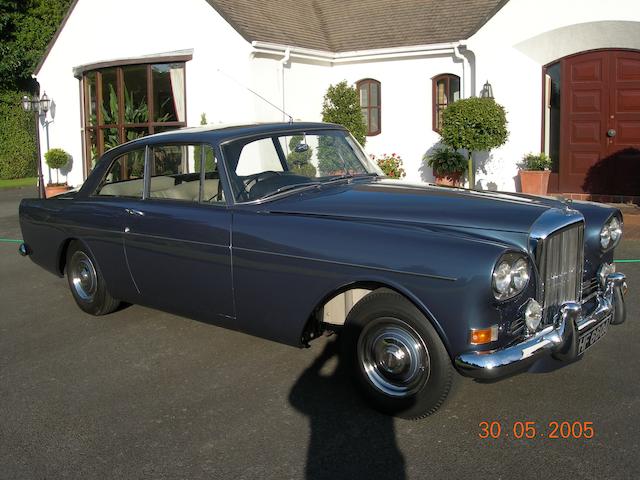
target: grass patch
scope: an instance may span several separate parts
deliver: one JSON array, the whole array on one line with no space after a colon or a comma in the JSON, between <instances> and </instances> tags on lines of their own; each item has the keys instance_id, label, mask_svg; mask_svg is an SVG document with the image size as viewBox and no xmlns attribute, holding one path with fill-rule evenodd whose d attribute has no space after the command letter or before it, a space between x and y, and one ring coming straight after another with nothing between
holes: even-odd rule
<instances>
[{"instance_id":1,"label":"grass patch","mask_svg":"<svg viewBox=\"0 0 640 480\"><path fill-rule=\"evenodd\" d=\"M27 177L29 178L13 179L7 179L9 180L0 179L0 189L5 188L14 188L36 186L37 182L37 177Z\"/></svg>"}]
</instances>

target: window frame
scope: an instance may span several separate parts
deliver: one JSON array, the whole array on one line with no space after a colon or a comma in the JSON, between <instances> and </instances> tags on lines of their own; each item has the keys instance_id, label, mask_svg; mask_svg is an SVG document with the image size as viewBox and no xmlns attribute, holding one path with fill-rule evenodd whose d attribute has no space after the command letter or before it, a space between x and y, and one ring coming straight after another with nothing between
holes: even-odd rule
<instances>
[{"instance_id":1,"label":"window frame","mask_svg":"<svg viewBox=\"0 0 640 480\"><path fill-rule=\"evenodd\" d=\"M451 79L454 78L458 80L459 90L458 89L459 98L462 98L461 93L461 80L458 75L451 73L442 73L444 74L439 74L432 78L432 130L437 133L441 133L441 126L438 125L438 114L440 105L437 101L437 86L439 81L446 79L446 89L445 94L448 100L451 96ZM444 108L454 102L453 101L447 103Z\"/></svg>"},{"instance_id":2,"label":"window frame","mask_svg":"<svg viewBox=\"0 0 640 480\"><path fill-rule=\"evenodd\" d=\"M156 129L167 127L181 128L187 126L187 90L186 86L187 68L187 62L190 58L180 58L173 60L169 58L158 58L148 62L133 63L125 61L97 64L95 68L82 71L80 81L82 125L83 157L84 176L87 177L92 170L92 146L91 135L95 135L95 142L97 150L95 159L99 160L106 151L105 148L103 131L116 128L120 146L127 141L125 136L127 129L146 129L146 135L154 134ZM153 65L178 64L182 66L184 74L183 96L184 100L184 121L156 122L155 117L153 94L154 83L153 76ZM124 123L124 69L128 67L146 67L146 93L148 113L148 121L143 123ZM102 77L104 72L115 69L116 77L116 92L118 100L118 121L114 124L104 124L101 106L103 102L103 86ZM91 74L95 75L95 125L90 125L90 109L91 97L89 89L90 85L88 78Z\"/></svg>"},{"instance_id":3,"label":"window frame","mask_svg":"<svg viewBox=\"0 0 640 480\"><path fill-rule=\"evenodd\" d=\"M366 136L375 136L381 134L381 82L372 78L365 78L356 82L356 86L358 93L358 99L360 99L360 91L363 86L366 86L367 92L368 105L364 106L360 105L361 113L364 108L367 112L367 120L368 120ZM371 106L371 87L374 83L377 87L377 106ZM377 110L377 123L378 127L377 130L370 130L372 111Z\"/></svg>"}]
</instances>

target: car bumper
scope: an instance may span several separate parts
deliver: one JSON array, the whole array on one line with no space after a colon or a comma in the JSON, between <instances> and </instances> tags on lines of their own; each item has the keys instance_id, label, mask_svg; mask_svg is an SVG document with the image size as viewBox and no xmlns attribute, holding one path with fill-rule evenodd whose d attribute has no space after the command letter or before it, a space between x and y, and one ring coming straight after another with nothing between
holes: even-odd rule
<instances>
[{"instance_id":1,"label":"car bumper","mask_svg":"<svg viewBox=\"0 0 640 480\"><path fill-rule=\"evenodd\" d=\"M550 325L533 335L514 345L487 352L466 352L456 357L455 364L461 374L480 379L496 379L523 370L545 355L553 354L562 360L569 360L578 356L580 334L605 321L609 321L613 324L620 324L625 321L626 315L624 298L627 288L625 275L619 273L612 273L607 278L604 292L598 294L597 306L589 315L583 316L581 304L569 302L563 305L554 325Z\"/></svg>"}]
</instances>

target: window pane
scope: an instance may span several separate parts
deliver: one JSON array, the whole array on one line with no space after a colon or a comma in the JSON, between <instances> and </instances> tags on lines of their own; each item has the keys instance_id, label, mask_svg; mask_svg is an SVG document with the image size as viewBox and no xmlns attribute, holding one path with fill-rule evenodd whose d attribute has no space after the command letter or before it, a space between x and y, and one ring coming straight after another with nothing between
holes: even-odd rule
<instances>
[{"instance_id":1,"label":"window pane","mask_svg":"<svg viewBox=\"0 0 640 480\"><path fill-rule=\"evenodd\" d=\"M437 81L436 88L436 99L438 104L441 105L446 105L447 101L446 88L446 79L441 79Z\"/></svg>"},{"instance_id":2,"label":"window pane","mask_svg":"<svg viewBox=\"0 0 640 480\"><path fill-rule=\"evenodd\" d=\"M372 82L368 85L370 85L370 106L378 106L379 88L379 84L375 82Z\"/></svg>"},{"instance_id":3,"label":"window pane","mask_svg":"<svg viewBox=\"0 0 640 480\"><path fill-rule=\"evenodd\" d=\"M153 86L154 116L154 121L159 122L177 121L184 122L186 118L185 109L185 103L184 64L157 64L152 66Z\"/></svg>"},{"instance_id":4,"label":"window pane","mask_svg":"<svg viewBox=\"0 0 640 480\"><path fill-rule=\"evenodd\" d=\"M102 70L102 109L101 111L103 119L102 125L117 124L118 122L118 103L117 80L116 68Z\"/></svg>"},{"instance_id":5,"label":"window pane","mask_svg":"<svg viewBox=\"0 0 640 480\"><path fill-rule=\"evenodd\" d=\"M363 118L366 128L367 132L371 131L370 130L370 124L369 119L368 108L362 108L361 110Z\"/></svg>"},{"instance_id":6,"label":"window pane","mask_svg":"<svg viewBox=\"0 0 640 480\"><path fill-rule=\"evenodd\" d=\"M119 157L115 160L97 191L97 195L102 195L141 198L143 189L143 169L131 168L140 163L144 164L144 149L130 152Z\"/></svg>"},{"instance_id":7,"label":"window pane","mask_svg":"<svg viewBox=\"0 0 640 480\"><path fill-rule=\"evenodd\" d=\"M127 66L123 67L124 86L124 103L125 107L124 116L124 123L145 123L149 122L148 115L147 84L147 67L143 65L138 66Z\"/></svg>"},{"instance_id":8,"label":"window pane","mask_svg":"<svg viewBox=\"0 0 640 480\"><path fill-rule=\"evenodd\" d=\"M460 79L456 76L451 76L450 79L450 88L449 97L450 103L456 101L460 99Z\"/></svg>"},{"instance_id":9,"label":"window pane","mask_svg":"<svg viewBox=\"0 0 640 480\"><path fill-rule=\"evenodd\" d=\"M86 88L85 93L87 96L88 107L88 111L85 112L86 116L86 121L87 125L94 126L97 124L97 113L96 109L97 105L96 90L96 72L89 72L85 77L85 82Z\"/></svg>"},{"instance_id":10,"label":"window pane","mask_svg":"<svg viewBox=\"0 0 640 480\"><path fill-rule=\"evenodd\" d=\"M119 133L117 128L103 128L99 130L103 137L104 151L105 152L115 147L121 143L119 139Z\"/></svg>"},{"instance_id":11,"label":"window pane","mask_svg":"<svg viewBox=\"0 0 640 480\"><path fill-rule=\"evenodd\" d=\"M369 133L377 133L379 130L379 108L371 108L370 113L370 125L368 129Z\"/></svg>"},{"instance_id":12,"label":"window pane","mask_svg":"<svg viewBox=\"0 0 640 480\"><path fill-rule=\"evenodd\" d=\"M97 138L95 129L87 129L86 134L86 144L88 151L88 157L90 162L89 166L91 171L95 166L97 161L98 155L98 151Z\"/></svg>"},{"instance_id":13,"label":"window pane","mask_svg":"<svg viewBox=\"0 0 640 480\"><path fill-rule=\"evenodd\" d=\"M186 171L187 159L187 147L176 145L171 145L167 146L152 147L151 176L166 175L179 175Z\"/></svg>"},{"instance_id":14,"label":"window pane","mask_svg":"<svg viewBox=\"0 0 640 480\"><path fill-rule=\"evenodd\" d=\"M369 106L369 94L368 83L361 84L359 89L360 95L360 105L361 107L365 107Z\"/></svg>"}]
</instances>

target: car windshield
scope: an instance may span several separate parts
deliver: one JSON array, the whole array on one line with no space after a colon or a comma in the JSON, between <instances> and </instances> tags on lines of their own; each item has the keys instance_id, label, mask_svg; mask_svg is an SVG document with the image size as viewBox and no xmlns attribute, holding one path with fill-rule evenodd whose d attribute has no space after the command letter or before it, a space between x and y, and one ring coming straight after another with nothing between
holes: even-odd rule
<instances>
[{"instance_id":1,"label":"car windshield","mask_svg":"<svg viewBox=\"0 0 640 480\"><path fill-rule=\"evenodd\" d=\"M226 143L222 147L236 202L249 202L281 194L312 188L344 179L384 175L376 164L370 160L356 141L347 132L340 130L324 130L281 134L240 139Z\"/></svg>"}]
</instances>

